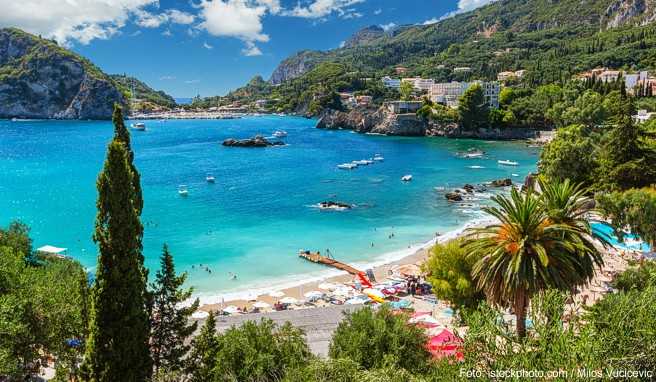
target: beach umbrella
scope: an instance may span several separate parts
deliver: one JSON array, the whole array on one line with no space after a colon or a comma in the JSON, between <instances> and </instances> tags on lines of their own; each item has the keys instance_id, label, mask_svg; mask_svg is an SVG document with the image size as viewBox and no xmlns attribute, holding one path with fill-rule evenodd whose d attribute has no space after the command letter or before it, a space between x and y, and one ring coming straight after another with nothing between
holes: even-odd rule
<instances>
[{"instance_id":1,"label":"beach umbrella","mask_svg":"<svg viewBox=\"0 0 656 382\"><path fill-rule=\"evenodd\" d=\"M422 273L420 267L415 264L407 264L399 267L398 271L402 274L408 276L413 276L417 277L421 275Z\"/></svg>"},{"instance_id":2,"label":"beach umbrella","mask_svg":"<svg viewBox=\"0 0 656 382\"><path fill-rule=\"evenodd\" d=\"M458 360L463 360L464 356L462 352L462 340L446 329L444 329L437 335L430 338L427 344L428 349L434 357L439 359L447 357L454 357Z\"/></svg>"},{"instance_id":3,"label":"beach umbrella","mask_svg":"<svg viewBox=\"0 0 656 382\"><path fill-rule=\"evenodd\" d=\"M192 318L197 319L204 319L208 317L209 315L209 313L204 311L197 311L192 314Z\"/></svg>"},{"instance_id":4,"label":"beach umbrella","mask_svg":"<svg viewBox=\"0 0 656 382\"><path fill-rule=\"evenodd\" d=\"M311 291L304 294L304 297L310 301L313 301L324 297L324 293L319 291Z\"/></svg>"},{"instance_id":5,"label":"beach umbrella","mask_svg":"<svg viewBox=\"0 0 656 382\"><path fill-rule=\"evenodd\" d=\"M236 306L230 305L223 309L222 311L226 313L231 314L239 313L241 311Z\"/></svg>"},{"instance_id":6,"label":"beach umbrella","mask_svg":"<svg viewBox=\"0 0 656 382\"><path fill-rule=\"evenodd\" d=\"M327 290L331 291L337 289L338 287L338 286L332 283L328 283L326 282L318 285L318 289Z\"/></svg>"},{"instance_id":7,"label":"beach umbrella","mask_svg":"<svg viewBox=\"0 0 656 382\"><path fill-rule=\"evenodd\" d=\"M262 309L267 309L271 307L271 305L265 302L261 301L258 301L253 304L253 305L255 308Z\"/></svg>"},{"instance_id":8,"label":"beach umbrella","mask_svg":"<svg viewBox=\"0 0 656 382\"><path fill-rule=\"evenodd\" d=\"M282 299L279 301L283 304L297 304L298 302L299 301L295 298L291 297L286 297Z\"/></svg>"},{"instance_id":9,"label":"beach umbrella","mask_svg":"<svg viewBox=\"0 0 656 382\"><path fill-rule=\"evenodd\" d=\"M269 296L276 298L279 298L285 296L285 293L281 291L271 291L269 294Z\"/></svg>"}]
</instances>

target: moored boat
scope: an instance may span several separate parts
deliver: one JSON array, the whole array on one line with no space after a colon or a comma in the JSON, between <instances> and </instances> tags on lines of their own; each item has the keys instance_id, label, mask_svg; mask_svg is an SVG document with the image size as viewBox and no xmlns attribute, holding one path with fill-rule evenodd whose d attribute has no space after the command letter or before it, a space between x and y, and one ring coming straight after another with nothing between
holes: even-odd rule
<instances>
[{"instance_id":1,"label":"moored boat","mask_svg":"<svg viewBox=\"0 0 656 382\"><path fill-rule=\"evenodd\" d=\"M286 131L278 130L273 133L273 136L277 138L282 138L287 137L288 133Z\"/></svg>"},{"instance_id":2,"label":"moored boat","mask_svg":"<svg viewBox=\"0 0 656 382\"><path fill-rule=\"evenodd\" d=\"M407 182L411 181L413 178L413 176L408 174L409 175L404 175L401 179L402 181Z\"/></svg>"},{"instance_id":3,"label":"moored boat","mask_svg":"<svg viewBox=\"0 0 656 382\"><path fill-rule=\"evenodd\" d=\"M509 160L498 160L498 163L502 165L514 166L518 166L519 164L518 162Z\"/></svg>"},{"instance_id":4,"label":"moored boat","mask_svg":"<svg viewBox=\"0 0 656 382\"><path fill-rule=\"evenodd\" d=\"M144 131L146 130L146 126L145 123L139 122L135 123L134 122L131 126L133 130L140 131Z\"/></svg>"},{"instance_id":5,"label":"moored boat","mask_svg":"<svg viewBox=\"0 0 656 382\"><path fill-rule=\"evenodd\" d=\"M209 174L206 177L206 182L209 183L215 183L215 177L213 175Z\"/></svg>"},{"instance_id":6,"label":"moored boat","mask_svg":"<svg viewBox=\"0 0 656 382\"><path fill-rule=\"evenodd\" d=\"M183 197L187 197L188 195L188 190L186 185L180 185L178 188L178 194Z\"/></svg>"},{"instance_id":7,"label":"moored boat","mask_svg":"<svg viewBox=\"0 0 656 382\"><path fill-rule=\"evenodd\" d=\"M336 166L340 169L345 169L350 170L354 169L358 167L358 165L354 163L343 163L345 164L340 164Z\"/></svg>"}]
</instances>

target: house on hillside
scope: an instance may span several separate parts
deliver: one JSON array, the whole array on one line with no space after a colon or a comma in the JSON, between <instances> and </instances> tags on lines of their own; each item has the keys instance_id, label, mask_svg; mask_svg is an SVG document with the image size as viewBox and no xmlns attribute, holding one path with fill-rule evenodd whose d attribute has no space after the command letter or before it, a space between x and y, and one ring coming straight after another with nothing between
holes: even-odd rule
<instances>
[{"instance_id":1,"label":"house on hillside","mask_svg":"<svg viewBox=\"0 0 656 382\"><path fill-rule=\"evenodd\" d=\"M389 101L383 105L391 112L397 114L401 114L416 113L422 106L424 102L418 101Z\"/></svg>"},{"instance_id":2,"label":"house on hillside","mask_svg":"<svg viewBox=\"0 0 656 382\"><path fill-rule=\"evenodd\" d=\"M480 85L483 91L487 103L490 107L497 108L499 107L499 96L500 88L499 83L495 81L487 82L482 81L464 82L458 82L454 81L447 83L437 83L432 86L429 93L430 99L434 102L444 104L449 107L456 108L458 107L460 97L472 86L476 84Z\"/></svg>"},{"instance_id":3,"label":"house on hillside","mask_svg":"<svg viewBox=\"0 0 656 382\"><path fill-rule=\"evenodd\" d=\"M382 78L383 85L388 88L400 89L401 80L399 79L394 79L388 76Z\"/></svg>"}]
</instances>

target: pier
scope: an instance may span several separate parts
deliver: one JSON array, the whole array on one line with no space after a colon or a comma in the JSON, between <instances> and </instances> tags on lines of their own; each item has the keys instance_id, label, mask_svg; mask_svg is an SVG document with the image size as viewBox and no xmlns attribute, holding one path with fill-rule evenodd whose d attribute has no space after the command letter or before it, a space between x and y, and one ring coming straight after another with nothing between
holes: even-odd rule
<instances>
[{"instance_id":1,"label":"pier","mask_svg":"<svg viewBox=\"0 0 656 382\"><path fill-rule=\"evenodd\" d=\"M308 251L301 251L298 256L315 263L321 264L335 268L340 270L345 271L353 275L360 275L364 273L356 269L349 265L339 261L330 257L324 256L319 253L312 253Z\"/></svg>"}]
</instances>

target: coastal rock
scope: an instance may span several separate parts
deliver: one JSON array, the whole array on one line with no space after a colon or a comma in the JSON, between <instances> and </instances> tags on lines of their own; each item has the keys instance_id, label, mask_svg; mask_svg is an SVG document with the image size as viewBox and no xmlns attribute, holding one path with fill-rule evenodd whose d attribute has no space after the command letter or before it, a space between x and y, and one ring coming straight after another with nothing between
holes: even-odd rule
<instances>
[{"instance_id":1,"label":"coastal rock","mask_svg":"<svg viewBox=\"0 0 656 382\"><path fill-rule=\"evenodd\" d=\"M0 96L0 118L79 119L109 119L112 115L114 103L125 103L124 97L110 78L87 60L78 55L58 46L55 42L43 39L14 28L0 29Z\"/></svg>"},{"instance_id":2,"label":"coastal rock","mask_svg":"<svg viewBox=\"0 0 656 382\"><path fill-rule=\"evenodd\" d=\"M300 76L314 67L320 60L324 54L316 51L301 51L292 56L287 58L280 63L273 72L269 80L270 84L277 85Z\"/></svg>"},{"instance_id":3,"label":"coastal rock","mask_svg":"<svg viewBox=\"0 0 656 382\"><path fill-rule=\"evenodd\" d=\"M475 189L475 187L473 185L469 184L465 184L463 187L464 190L468 193L473 193Z\"/></svg>"},{"instance_id":4,"label":"coastal rock","mask_svg":"<svg viewBox=\"0 0 656 382\"><path fill-rule=\"evenodd\" d=\"M445 198L450 201L462 201L463 199L462 195L458 192L454 192L449 192L445 194Z\"/></svg>"},{"instance_id":5,"label":"coastal rock","mask_svg":"<svg viewBox=\"0 0 656 382\"><path fill-rule=\"evenodd\" d=\"M385 36L385 30L378 25L372 25L362 29L358 31L354 34L348 39L344 43L344 48L352 48L367 45L381 37Z\"/></svg>"},{"instance_id":6,"label":"coastal rock","mask_svg":"<svg viewBox=\"0 0 656 382\"><path fill-rule=\"evenodd\" d=\"M449 138L469 138L478 139L501 140L516 140L534 138L538 135L538 131L533 129L519 128L507 128L503 129L495 128L483 128L472 131L462 129L457 123L442 123L430 121L426 129L426 136L441 136Z\"/></svg>"},{"instance_id":7,"label":"coastal rock","mask_svg":"<svg viewBox=\"0 0 656 382\"><path fill-rule=\"evenodd\" d=\"M319 208L322 209L339 210L343 210L352 209L353 206L349 204L341 202L335 201L325 201L318 204Z\"/></svg>"},{"instance_id":8,"label":"coastal rock","mask_svg":"<svg viewBox=\"0 0 656 382\"><path fill-rule=\"evenodd\" d=\"M284 145L284 142L278 141L270 141L259 135L252 138L245 139L239 140L233 138L229 138L223 141L222 145L228 147L236 147L259 148L273 146L280 146Z\"/></svg>"},{"instance_id":9,"label":"coastal rock","mask_svg":"<svg viewBox=\"0 0 656 382\"><path fill-rule=\"evenodd\" d=\"M503 187L512 186L512 181L510 178L506 178L504 179L500 179L492 181L491 184L494 187Z\"/></svg>"},{"instance_id":10,"label":"coastal rock","mask_svg":"<svg viewBox=\"0 0 656 382\"><path fill-rule=\"evenodd\" d=\"M387 135L408 136L426 136L426 123L420 119L414 114L395 114L389 111L385 108L374 110L362 108L357 108L346 112L334 110L327 110L321 116L316 127L322 129L344 129L353 130L360 133L366 133Z\"/></svg>"}]
</instances>

